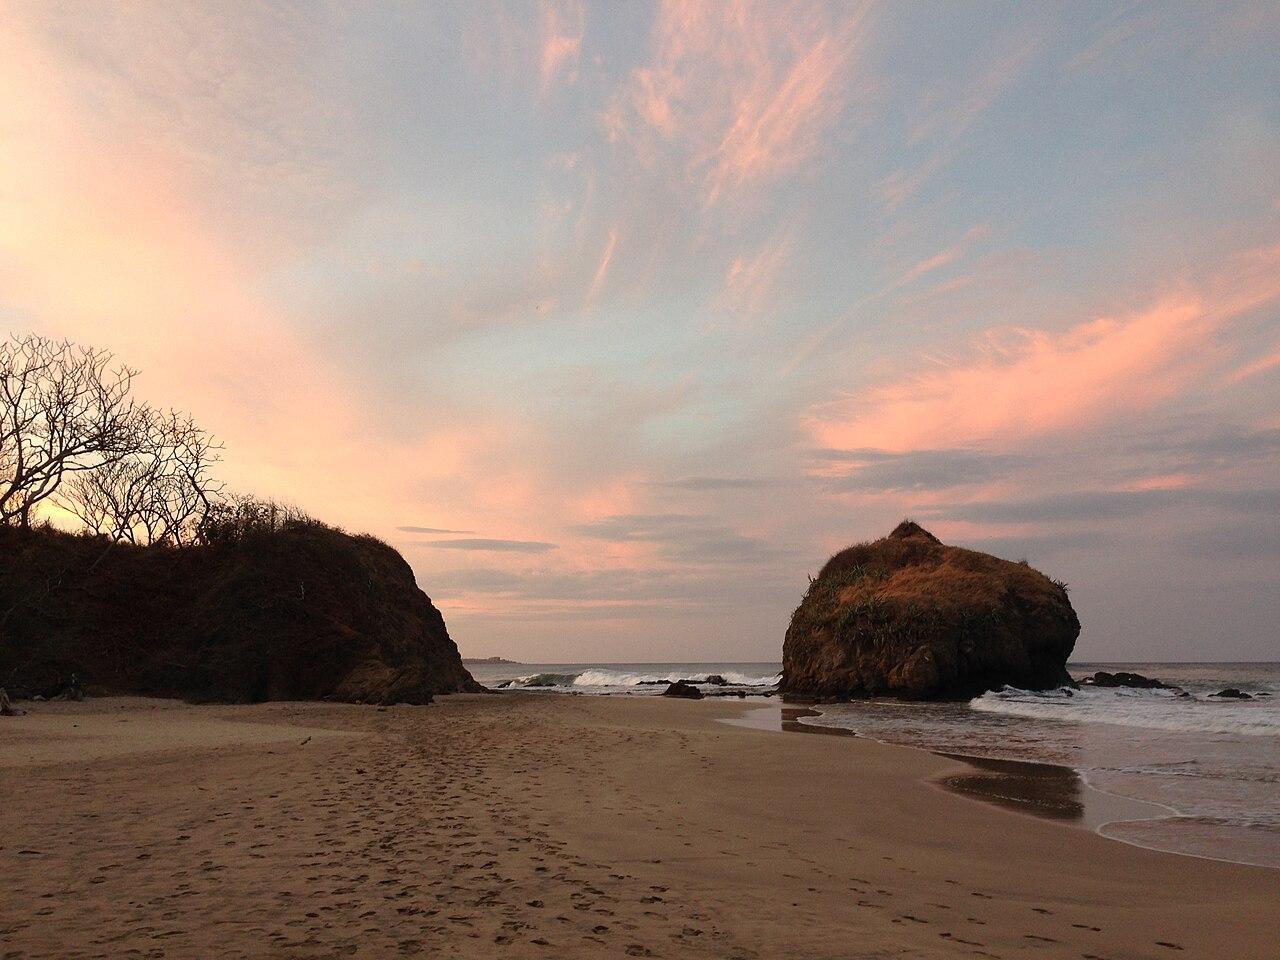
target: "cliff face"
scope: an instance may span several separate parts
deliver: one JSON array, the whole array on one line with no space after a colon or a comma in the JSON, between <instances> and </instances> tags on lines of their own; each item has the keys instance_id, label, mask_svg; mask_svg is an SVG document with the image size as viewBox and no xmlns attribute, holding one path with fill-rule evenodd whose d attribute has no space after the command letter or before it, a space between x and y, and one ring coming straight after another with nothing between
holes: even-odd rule
<instances>
[{"instance_id":1,"label":"cliff face","mask_svg":"<svg viewBox=\"0 0 1280 960\"><path fill-rule=\"evenodd\" d=\"M914 523L904 522L886 538L846 549L829 560L794 613L784 641L782 692L791 694L841 698L895 696L910 699L967 698L1007 684L1028 689L1045 689L1072 682L1064 667L1081 629L1064 587L1028 566L945 544Z\"/></svg>"},{"instance_id":2,"label":"cliff face","mask_svg":"<svg viewBox=\"0 0 1280 960\"><path fill-rule=\"evenodd\" d=\"M438 610L416 584L410 567L396 551L382 542L315 524L250 536L238 541L184 549L131 547L52 531L0 530L0 685L25 695L55 691L74 674L91 692L157 695L204 701L247 702L283 699L331 699L373 702L428 702L434 694L482 689L465 669Z\"/></svg>"}]
</instances>

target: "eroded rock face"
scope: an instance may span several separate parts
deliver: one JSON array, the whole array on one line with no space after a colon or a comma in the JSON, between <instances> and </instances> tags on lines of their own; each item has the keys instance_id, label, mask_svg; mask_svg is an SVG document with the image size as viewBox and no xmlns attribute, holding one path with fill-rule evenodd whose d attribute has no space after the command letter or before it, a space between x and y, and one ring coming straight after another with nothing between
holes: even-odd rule
<instances>
[{"instance_id":1,"label":"eroded rock face","mask_svg":"<svg viewBox=\"0 0 1280 960\"><path fill-rule=\"evenodd\" d=\"M915 523L906 521L883 539L851 547L829 559L794 613L784 641L782 692L791 695L836 698L892 696L908 699L965 699L1005 685L1040 690L1073 683L1064 666L1081 628L1063 586L1024 564L944 544Z\"/></svg>"}]
</instances>

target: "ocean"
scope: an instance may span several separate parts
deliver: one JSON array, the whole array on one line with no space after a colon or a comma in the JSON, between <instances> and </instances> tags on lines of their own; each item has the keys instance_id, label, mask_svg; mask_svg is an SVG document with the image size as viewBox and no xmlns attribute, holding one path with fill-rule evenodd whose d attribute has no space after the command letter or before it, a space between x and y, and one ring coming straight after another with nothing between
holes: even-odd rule
<instances>
[{"instance_id":1,"label":"ocean","mask_svg":"<svg viewBox=\"0 0 1280 960\"><path fill-rule=\"evenodd\" d=\"M781 675L781 665L777 663L639 663L617 664L595 663L555 664L492 664L471 662L466 666L478 682L495 689L515 688L556 692L604 695L658 695L665 689L665 683L680 679L699 680L717 676L729 682L723 689L756 694L776 687Z\"/></svg>"},{"instance_id":2,"label":"ocean","mask_svg":"<svg viewBox=\"0 0 1280 960\"><path fill-rule=\"evenodd\" d=\"M780 704L761 695L777 687L780 663L720 663L566 664L468 664L475 678L489 687L593 695L659 695L669 680L723 678L727 683L702 686L707 691L741 693L755 700L762 713L752 721L777 728L839 731L979 761L1009 761L1074 771L1081 810L1081 820L1107 837L1156 849L1280 868L1280 663L1071 663L1070 672L1078 678L1100 670L1137 672L1183 688L1185 697L1173 691L1106 688L1033 692L1005 688L964 703L909 703L882 699L816 706L816 711L790 711L791 722L781 723ZM1224 700L1210 695L1230 686L1251 694L1252 700ZM1107 798L1124 798L1134 803L1109 803Z\"/></svg>"}]
</instances>

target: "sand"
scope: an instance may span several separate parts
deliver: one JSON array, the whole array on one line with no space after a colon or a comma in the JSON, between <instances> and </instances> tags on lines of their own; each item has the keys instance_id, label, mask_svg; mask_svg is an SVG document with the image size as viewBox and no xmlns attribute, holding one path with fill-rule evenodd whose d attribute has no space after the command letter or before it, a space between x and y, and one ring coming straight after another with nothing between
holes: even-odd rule
<instances>
[{"instance_id":1,"label":"sand","mask_svg":"<svg viewBox=\"0 0 1280 960\"><path fill-rule=\"evenodd\" d=\"M853 738L773 732L722 723L747 709L736 702L518 695L449 697L432 706L384 708L314 704L200 708L139 699L32 705L30 716L0 719L0 957L579 957L870 958L874 957L1275 958L1280 930L1280 872L1139 849L1071 826L1012 813L941 788L936 781L962 771L957 761Z\"/></svg>"}]
</instances>

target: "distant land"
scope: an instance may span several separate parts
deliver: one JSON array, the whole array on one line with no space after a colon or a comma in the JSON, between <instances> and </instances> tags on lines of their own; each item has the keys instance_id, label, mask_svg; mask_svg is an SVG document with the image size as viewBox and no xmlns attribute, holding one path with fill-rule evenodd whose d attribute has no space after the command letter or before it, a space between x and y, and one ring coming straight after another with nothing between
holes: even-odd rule
<instances>
[{"instance_id":1,"label":"distant land","mask_svg":"<svg viewBox=\"0 0 1280 960\"><path fill-rule=\"evenodd\" d=\"M492 657L478 658L468 658L464 657L462 662L465 664L509 664L522 665L521 661L516 661L497 656Z\"/></svg>"}]
</instances>

